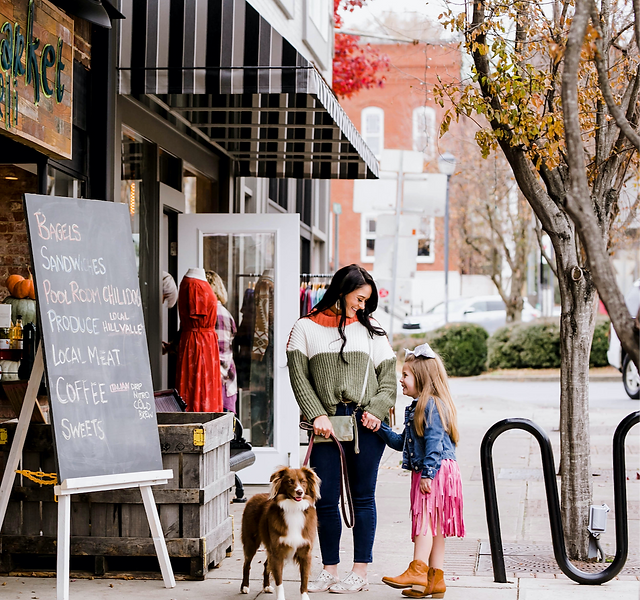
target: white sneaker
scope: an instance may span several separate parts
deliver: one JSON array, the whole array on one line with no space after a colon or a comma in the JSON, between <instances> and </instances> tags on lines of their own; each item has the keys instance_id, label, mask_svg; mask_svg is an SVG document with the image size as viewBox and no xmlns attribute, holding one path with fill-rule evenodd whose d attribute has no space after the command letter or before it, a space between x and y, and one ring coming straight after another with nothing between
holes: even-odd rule
<instances>
[{"instance_id":1,"label":"white sneaker","mask_svg":"<svg viewBox=\"0 0 640 600\"><path fill-rule=\"evenodd\" d=\"M308 584L308 592L313 593L320 592L324 592L328 590L333 585L339 583L340 580L332 575L330 573L323 569L320 573L315 580L310 581Z\"/></svg>"},{"instance_id":2,"label":"white sneaker","mask_svg":"<svg viewBox=\"0 0 640 600\"><path fill-rule=\"evenodd\" d=\"M334 593L348 594L355 593L362 591L368 591L369 587L368 581L351 571L342 581L336 583L329 588L329 592Z\"/></svg>"}]
</instances>

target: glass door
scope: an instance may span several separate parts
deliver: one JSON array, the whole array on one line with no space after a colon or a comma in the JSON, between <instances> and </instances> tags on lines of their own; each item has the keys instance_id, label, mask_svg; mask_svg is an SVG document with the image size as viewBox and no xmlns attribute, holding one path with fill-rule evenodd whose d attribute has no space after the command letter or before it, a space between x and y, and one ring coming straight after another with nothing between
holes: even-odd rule
<instances>
[{"instance_id":1,"label":"glass door","mask_svg":"<svg viewBox=\"0 0 640 600\"><path fill-rule=\"evenodd\" d=\"M237 413L244 429L244 436L254 447L257 463L241 472L245 483L267 483L274 468L279 465L299 465L299 411L290 386L286 364L286 343L299 311L299 219L297 214L279 214L239 215L198 213L178 216L178 276L180 281L189 268L197 267L216 272L224 283L228 293L226 307L235 321L237 332L233 342L233 355L237 376Z\"/></svg>"}]
</instances>

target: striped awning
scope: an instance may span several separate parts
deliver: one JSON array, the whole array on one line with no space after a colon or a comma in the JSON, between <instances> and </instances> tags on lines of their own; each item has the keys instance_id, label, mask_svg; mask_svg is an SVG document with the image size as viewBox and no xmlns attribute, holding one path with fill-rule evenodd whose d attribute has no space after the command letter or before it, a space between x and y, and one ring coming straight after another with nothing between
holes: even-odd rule
<instances>
[{"instance_id":1,"label":"striped awning","mask_svg":"<svg viewBox=\"0 0 640 600\"><path fill-rule=\"evenodd\" d=\"M201 136L222 148L236 163L236 174L240 176L339 179L369 179L378 177L378 162L318 71L245 0L122 0L122 11L126 19L120 22L119 87L121 94L148 95L174 116L197 130Z\"/></svg>"}]
</instances>

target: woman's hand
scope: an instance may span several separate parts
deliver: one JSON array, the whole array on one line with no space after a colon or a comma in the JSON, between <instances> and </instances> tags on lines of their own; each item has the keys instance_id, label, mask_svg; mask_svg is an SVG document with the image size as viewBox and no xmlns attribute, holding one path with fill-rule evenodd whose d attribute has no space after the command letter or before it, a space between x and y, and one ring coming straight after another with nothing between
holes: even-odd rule
<instances>
[{"instance_id":1,"label":"woman's hand","mask_svg":"<svg viewBox=\"0 0 640 600\"><path fill-rule=\"evenodd\" d=\"M432 479L426 478L421 478L420 483L420 488L421 492L425 494L429 494L431 493L432 483Z\"/></svg>"},{"instance_id":2,"label":"woman's hand","mask_svg":"<svg viewBox=\"0 0 640 600\"><path fill-rule=\"evenodd\" d=\"M380 428L381 424L381 420L376 417L368 412L364 411L363 413L361 423L362 421L363 426L375 432Z\"/></svg>"},{"instance_id":3,"label":"woman's hand","mask_svg":"<svg viewBox=\"0 0 640 600\"><path fill-rule=\"evenodd\" d=\"M313 422L314 434L323 436L328 439L332 433L334 435L334 430L330 420L327 415L322 415L315 418Z\"/></svg>"}]
</instances>

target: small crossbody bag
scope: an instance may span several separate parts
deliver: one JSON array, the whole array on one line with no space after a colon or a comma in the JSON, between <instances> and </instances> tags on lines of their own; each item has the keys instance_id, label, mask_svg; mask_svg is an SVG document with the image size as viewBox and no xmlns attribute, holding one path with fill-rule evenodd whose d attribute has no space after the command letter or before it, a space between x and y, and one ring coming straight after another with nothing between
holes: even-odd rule
<instances>
[{"instance_id":1,"label":"small crossbody bag","mask_svg":"<svg viewBox=\"0 0 640 600\"><path fill-rule=\"evenodd\" d=\"M351 415L343 416L328 416L334 430L334 435L337 440L341 442L348 442L355 441L354 448L355 453L359 453L358 432L356 411L362 408L362 404L366 391L370 366L372 361L371 354L371 340L369 337L369 355L359 402ZM314 435L314 443L332 442L332 437L326 438L319 435Z\"/></svg>"}]
</instances>

